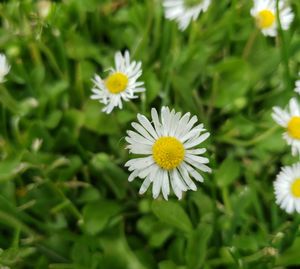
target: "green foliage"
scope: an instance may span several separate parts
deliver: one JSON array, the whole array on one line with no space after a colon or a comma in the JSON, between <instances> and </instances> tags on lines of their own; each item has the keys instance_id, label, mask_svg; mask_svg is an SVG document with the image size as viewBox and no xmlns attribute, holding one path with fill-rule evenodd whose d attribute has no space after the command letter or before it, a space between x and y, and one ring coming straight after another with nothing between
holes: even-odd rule
<instances>
[{"instance_id":1,"label":"green foliage","mask_svg":"<svg viewBox=\"0 0 300 269\"><path fill-rule=\"evenodd\" d=\"M297 162L282 138L282 130L276 126L270 116L273 105L285 106L294 93L291 88L299 70L300 54L300 1L290 0L295 16L291 29L275 39L263 36L257 29L250 13L252 1L213 0L211 7L183 32L178 31L176 23L165 20L161 0L86 0L52 1L48 14L44 16L41 9L47 1L19 0L1 1L0 8L1 19L0 40L1 52L6 53L12 68L0 90L0 268L80 269L192 269L239 268L243 269L294 268L300 265L299 217L285 213L275 205L272 184L280 166ZM129 173L123 166L129 158L124 137L137 113L149 115L151 106L157 108L165 104L179 111L195 113L211 134L210 141L205 144L213 174L205 177L203 184L197 182L198 191L188 191L179 202L171 196L169 201L152 200L151 189L143 197L137 194L142 181L138 179L131 183L127 181ZM114 52L129 49L134 60L141 60L143 65L143 79L147 90L139 99L125 103L123 110L116 109L109 116L101 112L102 105L90 99L93 77L96 72L105 78L107 69L113 65Z\"/></svg>"},{"instance_id":2,"label":"green foliage","mask_svg":"<svg viewBox=\"0 0 300 269\"><path fill-rule=\"evenodd\" d=\"M191 232L192 228L192 225L189 218L185 212L181 207L180 205L171 201L154 201L152 205L152 209L154 214L156 215L158 219L167 224L174 227L179 229L183 232L187 232L185 233Z\"/></svg>"}]
</instances>

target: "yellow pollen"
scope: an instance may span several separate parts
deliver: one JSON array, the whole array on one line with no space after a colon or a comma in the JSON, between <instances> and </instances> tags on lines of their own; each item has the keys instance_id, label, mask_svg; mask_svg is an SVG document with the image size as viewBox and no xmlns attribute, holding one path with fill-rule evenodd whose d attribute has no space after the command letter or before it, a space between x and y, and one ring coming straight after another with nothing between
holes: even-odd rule
<instances>
[{"instance_id":1,"label":"yellow pollen","mask_svg":"<svg viewBox=\"0 0 300 269\"><path fill-rule=\"evenodd\" d=\"M275 21L275 17L274 13L269 10L263 10L258 13L257 20L258 27L262 28L263 29L271 27Z\"/></svg>"},{"instance_id":2,"label":"yellow pollen","mask_svg":"<svg viewBox=\"0 0 300 269\"><path fill-rule=\"evenodd\" d=\"M300 178L298 178L292 183L291 187L291 191L293 196L297 198L300 198Z\"/></svg>"},{"instance_id":3,"label":"yellow pollen","mask_svg":"<svg viewBox=\"0 0 300 269\"><path fill-rule=\"evenodd\" d=\"M289 135L293 138L296 139L300 139L300 118L299 116L295 116L291 118L288 124L287 130Z\"/></svg>"},{"instance_id":4,"label":"yellow pollen","mask_svg":"<svg viewBox=\"0 0 300 269\"><path fill-rule=\"evenodd\" d=\"M121 92L125 90L127 86L128 82L128 77L122 73L119 72L111 74L107 79L106 78L105 84L107 88L111 93L116 94Z\"/></svg>"},{"instance_id":5,"label":"yellow pollen","mask_svg":"<svg viewBox=\"0 0 300 269\"><path fill-rule=\"evenodd\" d=\"M185 151L182 143L177 139L173 137L165 136L167 137L162 137L157 140L154 144L152 148L153 156L154 160L160 167L164 169L169 170L176 168L183 160L184 159Z\"/></svg>"}]
</instances>

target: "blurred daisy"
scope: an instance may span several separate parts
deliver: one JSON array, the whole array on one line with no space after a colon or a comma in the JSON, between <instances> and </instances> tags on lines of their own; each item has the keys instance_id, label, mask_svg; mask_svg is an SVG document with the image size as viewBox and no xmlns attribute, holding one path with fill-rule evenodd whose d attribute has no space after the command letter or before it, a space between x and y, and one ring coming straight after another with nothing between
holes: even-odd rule
<instances>
[{"instance_id":1,"label":"blurred daisy","mask_svg":"<svg viewBox=\"0 0 300 269\"><path fill-rule=\"evenodd\" d=\"M9 73L10 69L10 65L8 64L6 56L4 54L0 54L0 83L1 83L5 82L5 76Z\"/></svg>"},{"instance_id":2,"label":"blurred daisy","mask_svg":"<svg viewBox=\"0 0 300 269\"><path fill-rule=\"evenodd\" d=\"M282 168L280 172L277 176L275 183L274 181L274 186L276 199L276 203L284 210L288 213L292 213L296 211L296 212L300 213L300 162L291 166L286 166Z\"/></svg>"},{"instance_id":3,"label":"blurred daisy","mask_svg":"<svg viewBox=\"0 0 300 269\"><path fill-rule=\"evenodd\" d=\"M201 12L205 12L208 8L211 2L211 0L163 0L163 4L165 11L165 17L170 20L175 20L179 25L179 30L184 31L188 26L192 20L195 21L198 17Z\"/></svg>"},{"instance_id":4,"label":"blurred daisy","mask_svg":"<svg viewBox=\"0 0 300 269\"><path fill-rule=\"evenodd\" d=\"M296 81L295 84L295 93L296 91L299 95L300 94L300 79ZM300 78L300 71L298 74Z\"/></svg>"},{"instance_id":5,"label":"blurred daisy","mask_svg":"<svg viewBox=\"0 0 300 269\"><path fill-rule=\"evenodd\" d=\"M206 157L199 156L206 152L206 148L194 148L209 137L209 133L204 130L203 123L193 127L197 121L197 116L191 117L190 112L183 115L180 112L170 111L168 107L162 107L161 112L161 117L160 119L156 110L152 107L151 114L152 118L151 123L144 115L138 114L137 118L139 123L133 122L132 126L136 131L128 131L126 140L129 144L127 147L131 153L136 154L145 155L144 157L136 158L128 161L125 165L132 172L129 177L130 182L137 177L144 179L144 180L139 192L141 194L145 193L152 182L152 188L153 198L156 199L162 191L163 197L167 200L170 193L170 185L178 199L182 199L182 193L190 189L195 191L197 188L191 177L200 182L203 182L203 178L198 171L211 172L211 169L206 165L209 161Z\"/></svg>"},{"instance_id":6,"label":"blurred daisy","mask_svg":"<svg viewBox=\"0 0 300 269\"><path fill-rule=\"evenodd\" d=\"M292 98L289 103L289 108L284 110L279 107L274 107L273 110L272 116L273 118L278 124L286 129L286 131L283 135L284 139L287 141L288 145L291 145L293 155L300 154L300 108L299 104L296 99L297 98Z\"/></svg>"},{"instance_id":7,"label":"blurred daisy","mask_svg":"<svg viewBox=\"0 0 300 269\"><path fill-rule=\"evenodd\" d=\"M277 32L276 8L276 0L254 0L254 5L251 10L251 14L256 20L257 25L265 36L276 36ZM284 0L279 0L279 15L282 29L285 30L289 29L289 27L294 18L294 14L292 13L292 9L288 6Z\"/></svg>"},{"instance_id":8,"label":"blurred daisy","mask_svg":"<svg viewBox=\"0 0 300 269\"><path fill-rule=\"evenodd\" d=\"M139 97L135 93L145 92L144 83L136 80L142 75L141 62L135 62L137 61L130 62L130 55L128 51L125 51L124 57L119 51L115 55L115 68L110 68L110 73L108 77L104 80L99 76L96 73L93 80L94 84L94 88L92 90L93 94L90 99L95 99L106 106L101 110L107 114L111 113L114 107L119 107L121 110L123 106L122 101L128 101Z\"/></svg>"}]
</instances>

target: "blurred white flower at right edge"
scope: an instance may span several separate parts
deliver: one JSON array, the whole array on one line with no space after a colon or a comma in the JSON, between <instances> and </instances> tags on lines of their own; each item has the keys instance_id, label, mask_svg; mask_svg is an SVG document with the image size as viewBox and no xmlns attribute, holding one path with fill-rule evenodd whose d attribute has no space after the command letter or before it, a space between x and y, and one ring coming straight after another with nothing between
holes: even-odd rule
<instances>
[{"instance_id":1,"label":"blurred white flower at right edge","mask_svg":"<svg viewBox=\"0 0 300 269\"><path fill-rule=\"evenodd\" d=\"M284 210L288 213L292 213L296 212L300 213L300 163L296 163L295 165L282 167L280 173L278 174L274 183L274 188L276 200L276 204L277 204Z\"/></svg>"},{"instance_id":2,"label":"blurred white flower at right edge","mask_svg":"<svg viewBox=\"0 0 300 269\"><path fill-rule=\"evenodd\" d=\"M254 5L250 11L251 15L255 18L257 26L262 32L266 36L270 36L275 37L277 34L278 26L276 16L276 0L254 0ZM283 0L279 0L279 16L281 24L281 28L284 30L288 30L294 18L294 15L291 8L287 5L287 1Z\"/></svg>"},{"instance_id":3,"label":"blurred white flower at right edge","mask_svg":"<svg viewBox=\"0 0 300 269\"><path fill-rule=\"evenodd\" d=\"M176 21L180 30L183 31L187 28L191 21L195 21L200 16L198 15L202 12L206 12L211 3L211 0L163 0L163 5L166 19Z\"/></svg>"},{"instance_id":4,"label":"blurred white flower at right edge","mask_svg":"<svg viewBox=\"0 0 300 269\"><path fill-rule=\"evenodd\" d=\"M292 98L289 102L289 107L285 109L283 109L279 107L273 107L273 110L272 117L276 123L283 127L286 131L285 133L284 131L283 137L291 147L293 155L300 154L300 106L296 98Z\"/></svg>"},{"instance_id":5,"label":"blurred white flower at right edge","mask_svg":"<svg viewBox=\"0 0 300 269\"><path fill-rule=\"evenodd\" d=\"M291 214L292 213L296 212L300 213L300 163L296 163L295 165L282 167L274 183L274 188L276 200L276 204L280 205L280 208ZM300 106L296 98L290 99L288 108L284 109L278 107L274 107L272 116L275 122L282 126L286 131L283 135L284 138L291 147L293 155L300 154Z\"/></svg>"},{"instance_id":6,"label":"blurred white flower at right edge","mask_svg":"<svg viewBox=\"0 0 300 269\"><path fill-rule=\"evenodd\" d=\"M0 83L6 82L5 81L5 76L9 73L10 69L10 65L8 63L6 56L4 54L0 54Z\"/></svg>"}]
</instances>

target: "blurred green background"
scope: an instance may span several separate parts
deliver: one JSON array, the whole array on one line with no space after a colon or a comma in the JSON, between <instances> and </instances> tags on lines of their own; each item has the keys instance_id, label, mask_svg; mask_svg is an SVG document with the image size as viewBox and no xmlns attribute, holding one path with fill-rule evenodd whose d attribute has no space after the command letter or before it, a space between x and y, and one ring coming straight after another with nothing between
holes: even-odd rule
<instances>
[{"instance_id":1,"label":"blurred green background","mask_svg":"<svg viewBox=\"0 0 300 269\"><path fill-rule=\"evenodd\" d=\"M0 268L149 269L278 268L300 268L300 247L299 216L286 214L275 205L272 185L280 166L294 163L299 159L291 157L290 150L281 137L282 131L271 119L271 110L274 105L285 106L294 93L293 86L299 70L300 56L300 1L290 0L295 16L291 29L275 39L264 37L256 28L254 19L249 14L253 1L213 0L209 10L184 32L178 31L176 23L164 19L161 0L73 0L52 2L27 0L1 1L0 51L6 54L12 67L5 83L0 88ZM149 116L150 108L162 105L168 105L176 110L196 114L211 133L211 138L206 144L213 171L196 192L189 191L180 202L172 197L168 203L160 199L153 201L150 189L143 197L137 195L141 180L128 183L128 173L123 165L130 157L125 149L125 133L138 112ZM129 49L133 58L143 62L143 79L147 90L138 100L126 104L123 110L115 109L111 115L101 113L102 105L89 99L92 85L91 79L96 72L102 76L112 66L115 51Z\"/></svg>"}]
</instances>

